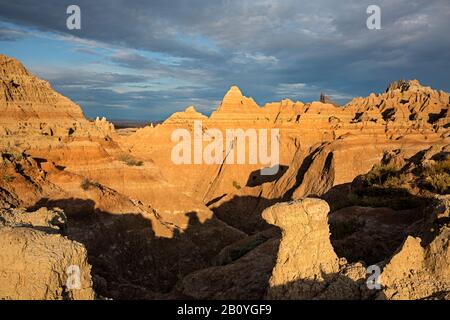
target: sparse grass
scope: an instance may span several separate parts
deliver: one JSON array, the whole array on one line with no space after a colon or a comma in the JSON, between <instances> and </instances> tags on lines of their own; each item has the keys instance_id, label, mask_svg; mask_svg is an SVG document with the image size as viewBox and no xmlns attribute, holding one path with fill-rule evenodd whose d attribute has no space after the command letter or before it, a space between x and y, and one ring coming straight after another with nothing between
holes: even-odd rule
<instances>
[{"instance_id":1,"label":"sparse grass","mask_svg":"<svg viewBox=\"0 0 450 320\"><path fill-rule=\"evenodd\" d=\"M388 188L407 189L408 187L405 176L401 174L397 176L388 176L383 184L384 187Z\"/></svg>"},{"instance_id":2,"label":"sparse grass","mask_svg":"<svg viewBox=\"0 0 450 320\"><path fill-rule=\"evenodd\" d=\"M406 194L410 188L416 185L431 192L441 194L448 194L450 191L450 159L440 161L436 161L428 166L417 168L420 173L416 173L416 178L409 181L403 173L397 169L391 166L376 166L368 173L361 178L365 188L364 193L365 194L391 195L393 193L399 193Z\"/></svg>"},{"instance_id":3,"label":"sparse grass","mask_svg":"<svg viewBox=\"0 0 450 320\"><path fill-rule=\"evenodd\" d=\"M18 152L13 155L14 159L15 160L20 162L20 161L24 160L26 156L24 152Z\"/></svg>"},{"instance_id":4,"label":"sparse grass","mask_svg":"<svg viewBox=\"0 0 450 320\"><path fill-rule=\"evenodd\" d=\"M234 187L238 190L240 190L242 188L238 182L237 181L233 181L233 183L232 183Z\"/></svg>"},{"instance_id":5,"label":"sparse grass","mask_svg":"<svg viewBox=\"0 0 450 320\"><path fill-rule=\"evenodd\" d=\"M403 210L416 208L424 205L427 203L427 199L409 194L405 189L393 189L373 188L373 186L370 190L366 190L363 195L360 189L359 194L351 192L348 194L343 196L337 201L330 202L331 212L337 211L341 209L353 206L370 207L374 208L379 207L388 207L397 210Z\"/></svg>"},{"instance_id":6,"label":"sparse grass","mask_svg":"<svg viewBox=\"0 0 450 320\"><path fill-rule=\"evenodd\" d=\"M449 194L450 192L450 175L443 173L441 174L436 174L425 177L425 181L430 187L431 185L432 190L439 194Z\"/></svg>"},{"instance_id":7,"label":"sparse grass","mask_svg":"<svg viewBox=\"0 0 450 320\"><path fill-rule=\"evenodd\" d=\"M4 175L3 178L4 181L8 183L10 183L14 181L15 179L15 177L10 175Z\"/></svg>"},{"instance_id":8,"label":"sparse grass","mask_svg":"<svg viewBox=\"0 0 450 320\"><path fill-rule=\"evenodd\" d=\"M387 207L391 208L395 210L404 210L411 209L423 206L427 203L427 199L410 195L398 196L392 195L394 196L388 197L379 196L381 197L362 197L360 206L371 207Z\"/></svg>"},{"instance_id":9,"label":"sparse grass","mask_svg":"<svg viewBox=\"0 0 450 320\"><path fill-rule=\"evenodd\" d=\"M363 176L363 182L369 187L375 185L379 185L381 186L389 179L396 176L398 173L398 169L392 166L382 165L375 165L367 174Z\"/></svg>"},{"instance_id":10,"label":"sparse grass","mask_svg":"<svg viewBox=\"0 0 450 320\"><path fill-rule=\"evenodd\" d=\"M351 191L343 195L329 204L332 212L351 206L380 207L387 207L397 210L403 210L416 208L426 206L430 201L434 194L450 194L450 159L443 160L427 162L423 165L417 165L412 169L404 170L388 165L376 165L366 174L360 176L353 182Z\"/></svg>"},{"instance_id":11,"label":"sparse grass","mask_svg":"<svg viewBox=\"0 0 450 320\"><path fill-rule=\"evenodd\" d=\"M119 160L125 163L129 166L143 166L144 162L140 160L137 160L129 154L124 154L120 156Z\"/></svg>"},{"instance_id":12,"label":"sparse grass","mask_svg":"<svg viewBox=\"0 0 450 320\"><path fill-rule=\"evenodd\" d=\"M437 161L433 164L425 168L422 173L421 178L422 186L427 189L440 194L446 194L450 193L450 159L441 161Z\"/></svg>"},{"instance_id":13,"label":"sparse grass","mask_svg":"<svg viewBox=\"0 0 450 320\"><path fill-rule=\"evenodd\" d=\"M95 187L99 187L100 185L99 183L91 181L91 180L84 178L80 185L80 187L85 191L86 191L90 189Z\"/></svg>"},{"instance_id":14,"label":"sparse grass","mask_svg":"<svg viewBox=\"0 0 450 320\"><path fill-rule=\"evenodd\" d=\"M410 191L412 187L408 181L407 176L398 169L392 166L380 165L376 165L367 174L360 176L360 182L354 190L357 196L367 200L364 202L375 202L373 206L380 206L379 204L396 201L396 199L403 199L412 197Z\"/></svg>"}]
</instances>

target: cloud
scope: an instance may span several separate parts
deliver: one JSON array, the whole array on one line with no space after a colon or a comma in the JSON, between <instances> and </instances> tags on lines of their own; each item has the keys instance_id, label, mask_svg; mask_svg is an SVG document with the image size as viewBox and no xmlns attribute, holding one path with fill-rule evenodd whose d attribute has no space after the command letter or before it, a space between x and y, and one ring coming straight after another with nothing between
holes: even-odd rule
<instances>
[{"instance_id":1,"label":"cloud","mask_svg":"<svg viewBox=\"0 0 450 320\"><path fill-rule=\"evenodd\" d=\"M253 54L245 52L240 52L236 54L231 58L230 62L237 64L244 64L253 63L261 65L271 65L276 64L280 61L275 57L273 56L269 56L259 53L255 53Z\"/></svg>"},{"instance_id":2,"label":"cloud","mask_svg":"<svg viewBox=\"0 0 450 320\"><path fill-rule=\"evenodd\" d=\"M286 84L284 83L277 86L275 92L277 97L282 98L284 97L303 101L318 100L319 96L318 93L325 93L329 97L338 102L344 103L352 98L352 96L343 92L339 92L333 89L325 88L321 88L314 85L309 85L305 83L292 83Z\"/></svg>"},{"instance_id":3,"label":"cloud","mask_svg":"<svg viewBox=\"0 0 450 320\"><path fill-rule=\"evenodd\" d=\"M27 35L25 32L17 30L6 28L0 28L0 41L16 41L24 38L28 36Z\"/></svg>"},{"instance_id":4,"label":"cloud","mask_svg":"<svg viewBox=\"0 0 450 320\"><path fill-rule=\"evenodd\" d=\"M147 77L141 75L129 74L123 74L107 72L101 73L81 70L59 69L55 69L51 70L42 70L37 72L38 76L50 82L55 86L62 87L76 87L107 88L113 87L119 85L125 84L142 83L148 81Z\"/></svg>"},{"instance_id":5,"label":"cloud","mask_svg":"<svg viewBox=\"0 0 450 320\"><path fill-rule=\"evenodd\" d=\"M291 0L230 0L208 1L196 0L108 1L77 0L82 16L82 29L71 31L65 27L66 7L72 2L67 0L50 0L40 3L30 0L19 2L5 2L0 13L2 21L21 27L16 30L39 30L47 36L64 42L73 47L73 51L94 57L101 66L93 76L99 80L88 78L74 70L69 78L55 80L64 94L82 97L82 88L89 90L112 90L109 95L102 91L88 91L87 107L94 105L98 108L106 103L121 105L128 102L136 116L168 114L195 102L201 104L206 111L214 106L231 84L239 85L246 94L255 98L261 104L290 95L303 100L317 99L322 91L341 102L354 96L364 96L373 91L383 91L389 82L401 78L417 78L428 85L450 92L450 81L447 71L450 67L450 42L448 38L450 27L450 3L446 0L380 0L376 3L381 7L382 30L368 30L366 26L367 7L374 2L370 0L350 0L346 1L324 0L307 1ZM147 105L141 101L145 98L149 99ZM108 76L108 68L113 69Z\"/></svg>"}]
</instances>

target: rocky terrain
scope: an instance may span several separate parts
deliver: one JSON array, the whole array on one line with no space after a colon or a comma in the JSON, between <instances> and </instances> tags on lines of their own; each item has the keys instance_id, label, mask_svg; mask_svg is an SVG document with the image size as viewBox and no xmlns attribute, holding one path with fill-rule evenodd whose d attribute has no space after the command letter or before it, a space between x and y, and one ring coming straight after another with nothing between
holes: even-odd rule
<instances>
[{"instance_id":1,"label":"rocky terrain","mask_svg":"<svg viewBox=\"0 0 450 320\"><path fill-rule=\"evenodd\" d=\"M323 94L317 102L305 103L286 99L260 106L251 98L245 97L238 87L232 86L211 116L202 115L192 106L174 114L162 123L132 130L117 130L105 119L87 120L78 105L54 91L49 83L34 76L17 60L0 54L0 275L0 299L450 299L450 195L450 94L421 85L417 80L401 81L390 84L385 92L355 99L340 107ZM196 122L201 120L203 133L213 128L224 135L229 128L279 130L279 171L273 175L261 175L261 164L247 162L243 164L228 163L226 150L217 155L222 161L214 164L175 164L171 159L173 131L183 129L194 136ZM74 265L79 267L78 287L69 286ZM367 285L371 270L379 270L375 288Z\"/></svg>"}]
</instances>

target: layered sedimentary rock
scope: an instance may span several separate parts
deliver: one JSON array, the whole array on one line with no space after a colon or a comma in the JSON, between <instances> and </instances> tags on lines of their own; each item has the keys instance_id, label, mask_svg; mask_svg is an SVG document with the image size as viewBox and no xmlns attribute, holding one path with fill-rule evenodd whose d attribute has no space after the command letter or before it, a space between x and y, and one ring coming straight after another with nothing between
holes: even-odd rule
<instances>
[{"instance_id":1,"label":"layered sedimentary rock","mask_svg":"<svg viewBox=\"0 0 450 320\"><path fill-rule=\"evenodd\" d=\"M200 121L205 120L208 118L207 117L196 111L195 107L194 106L190 106L187 108L182 112L177 112L171 115L168 119L164 121L164 124L184 124L191 123L194 121Z\"/></svg>"},{"instance_id":2,"label":"layered sedimentary rock","mask_svg":"<svg viewBox=\"0 0 450 320\"><path fill-rule=\"evenodd\" d=\"M217 110L209 117L197 112L193 106L174 114L161 124L140 129L120 137L106 119L86 120L79 106L55 92L48 83L35 77L14 59L0 55L2 95L0 101L0 174L1 241L16 252L26 252L25 261L30 253L22 244L33 239L32 249L46 260L40 265L55 271L48 276L50 287L47 296L42 293L43 279L31 279L40 286L33 298L91 298L90 287L81 297L66 291L62 285L65 274L63 265L71 259L88 258L92 268L90 272L97 295L112 298L148 298L259 299L263 298L296 299L438 298L447 293L448 260L446 219L433 218L433 227L418 226L423 215L419 205L405 210L369 207L371 203L355 204L344 197L358 190L364 201L373 200L368 194L374 190L354 177L363 174L373 175L373 165L379 163L404 176L390 176L388 183L404 182L415 199L437 191L447 193L447 171L449 128L449 94L420 85L416 80L391 83L386 92L355 99L341 108L323 96L320 102L305 103L288 99L259 106L234 85L225 95ZM216 129L225 137L228 129L280 131L273 143L279 143L279 160L279 171L269 176L262 175L260 169L268 167L267 163L249 163L250 149L249 140L244 147L246 159L242 164L226 163L226 146L217 164L197 163L177 164L173 161L174 134L178 129L193 139L195 131L194 123L201 123L202 147L217 139L209 130ZM384 268L385 286L379 291L367 290L365 262ZM29 286L17 293L15 279L12 286L0 285L3 298L26 298ZM0 267L6 266L2 276L13 277L8 265L15 257L7 253ZM316 199L303 199L309 195L323 196L336 211L328 217L328 204ZM47 257L53 249L62 260L61 265ZM414 262L413 275L406 269L405 260ZM23 275L32 277L33 270L24 268ZM68 223L61 222L63 212L54 208L63 208ZM238 144L233 135L232 144Z\"/></svg>"},{"instance_id":3,"label":"layered sedimentary rock","mask_svg":"<svg viewBox=\"0 0 450 320\"><path fill-rule=\"evenodd\" d=\"M237 86L232 86L228 92L225 95L220 105L217 110L211 114L211 119L222 120L228 120L233 119L234 121L245 120L254 120L255 115L260 114L260 108L252 98L245 97Z\"/></svg>"},{"instance_id":4,"label":"layered sedimentary rock","mask_svg":"<svg viewBox=\"0 0 450 320\"><path fill-rule=\"evenodd\" d=\"M67 98L55 92L51 87L49 83L34 76L27 71L20 62L4 55L0 55L0 74L1 80L0 111L3 115L0 119L0 124L4 124L29 121L34 122L38 121L42 122L55 121L78 121L84 119L81 108Z\"/></svg>"},{"instance_id":5,"label":"layered sedimentary rock","mask_svg":"<svg viewBox=\"0 0 450 320\"><path fill-rule=\"evenodd\" d=\"M256 105L252 99L245 97L237 87L232 87L225 96L220 106L208 119L190 109L184 112L176 114L163 124L152 128L145 128L126 138L123 142L136 157L153 161L164 170L164 177L182 190L206 203L223 196L231 197L234 195L260 193L262 197L272 199L291 197L298 198L313 194L321 195L334 186L352 181L354 177L367 171L382 158L385 151L401 149L409 156L431 145L444 146L448 138L448 122L447 111L449 107L448 94L422 86L416 81L404 81L402 86L392 84L386 92L378 95L373 94L366 98L356 98L342 108L329 103L315 102L307 104L285 100L260 107ZM174 129L183 128L192 130L193 120L202 120L203 131L210 129L219 129L225 134L225 130L231 128L280 130L280 165L289 169L282 177L276 176L271 181L263 182L258 185L249 180L253 174L264 166L259 163L236 166L225 163L216 165L174 165L170 160L170 150L166 146L175 144L170 138ZM389 116L391 110L402 110L406 108L409 113L404 117ZM259 191L249 191L246 187L255 188Z\"/></svg>"},{"instance_id":6,"label":"layered sedimentary rock","mask_svg":"<svg viewBox=\"0 0 450 320\"><path fill-rule=\"evenodd\" d=\"M86 120L80 107L69 99L56 92L47 81L40 79L32 74L17 60L4 55L0 55L0 131L1 135L0 146L14 146L22 144L24 148L45 148L50 145L55 147L64 139L75 137L91 137L102 138L113 135L113 126L104 119L91 122Z\"/></svg>"}]
</instances>

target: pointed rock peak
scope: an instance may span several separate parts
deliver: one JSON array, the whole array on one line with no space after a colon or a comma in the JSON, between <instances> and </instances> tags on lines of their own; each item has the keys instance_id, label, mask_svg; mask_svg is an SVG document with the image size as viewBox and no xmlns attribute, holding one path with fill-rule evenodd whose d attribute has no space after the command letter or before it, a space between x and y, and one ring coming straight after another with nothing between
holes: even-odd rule
<instances>
[{"instance_id":1,"label":"pointed rock peak","mask_svg":"<svg viewBox=\"0 0 450 320\"><path fill-rule=\"evenodd\" d=\"M3 76L16 74L25 75L29 75L28 71L26 69L22 64L22 63L15 59L10 57L3 54L0 54L0 74Z\"/></svg>"},{"instance_id":2,"label":"pointed rock peak","mask_svg":"<svg viewBox=\"0 0 450 320\"><path fill-rule=\"evenodd\" d=\"M195 108L195 106L190 106L186 108L185 111L187 113L197 113L197 112Z\"/></svg>"},{"instance_id":3,"label":"pointed rock peak","mask_svg":"<svg viewBox=\"0 0 450 320\"><path fill-rule=\"evenodd\" d=\"M242 96L242 93L238 86L233 85L233 87L232 85L228 92L232 92L241 94Z\"/></svg>"},{"instance_id":4,"label":"pointed rock peak","mask_svg":"<svg viewBox=\"0 0 450 320\"><path fill-rule=\"evenodd\" d=\"M240 89L236 86L232 86L229 90L224 97L223 101L225 102L228 101L234 101L239 100L243 98L243 95Z\"/></svg>"},{"instance_id":5,"label":"pointed rock peak","mask_svg":"<svg viewBox=\"0 0 450 320\"><path fill-rule=\"evenodd\" d=\"M211 118L217 117L219 113L223 114L250 113L259 111L259 107L253 99L245 97L237 86L232 86L226 94L223 99L218 108L211 116Z\"/></svg>"}]
</instances>

